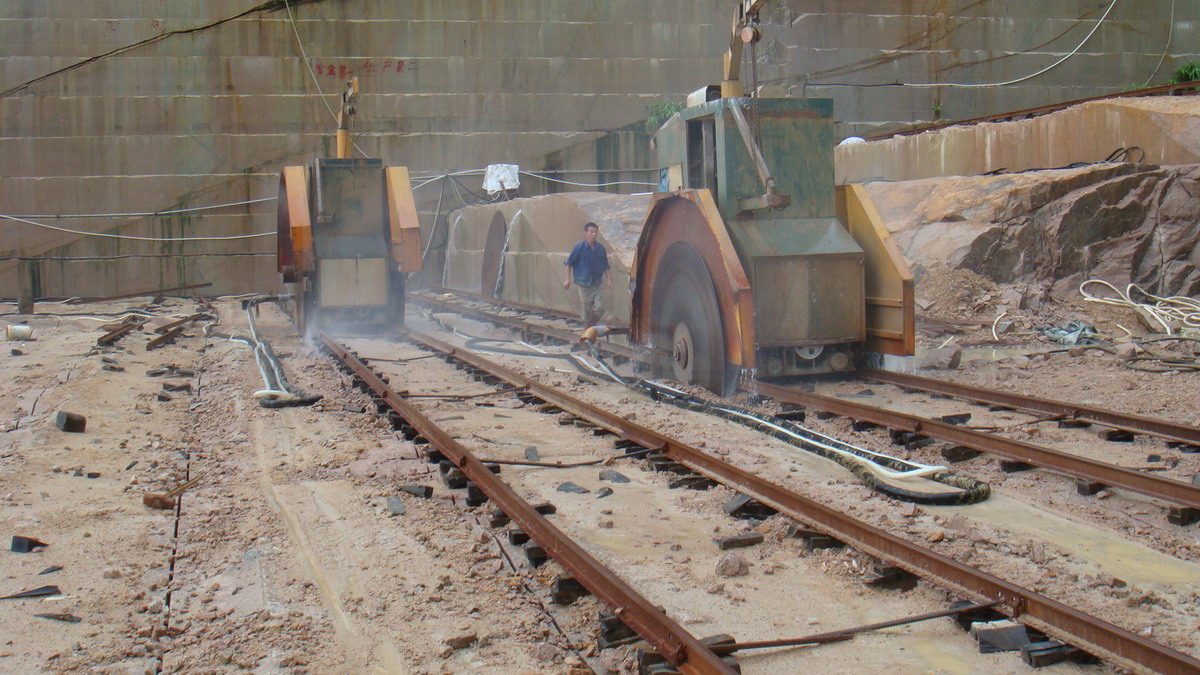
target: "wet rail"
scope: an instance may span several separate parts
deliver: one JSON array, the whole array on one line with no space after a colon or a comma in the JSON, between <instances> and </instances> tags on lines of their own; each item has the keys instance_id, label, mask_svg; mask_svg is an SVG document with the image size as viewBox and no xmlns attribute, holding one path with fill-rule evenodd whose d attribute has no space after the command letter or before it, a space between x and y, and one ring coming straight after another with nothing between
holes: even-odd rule
<instances>
[{"instance_id":1,"label":"wet rail","mask_svg":"<svg viewBox=\"0 0 1200 675\"><path fill-rule=\"evenodd\" d=\"M1001 436L966 428L943 421L838 398L811 393L795 388L760 382L755 385L759 394L781 401L921 435L985 452L1107 486L1122 488L1187 508L1200 508L1200 486L1110 464Z\"/></svg>"},{"instance_id":2,"label":"wet rail","mask_svg":"<svg viewBox=\"0 0 1200 675\"><path fill-rule=\"evenodd\" d=\"M901 538L735 466L684 443L540 383L470 351L404 328L401 336L493 376L507 387L519 387L526 395L549 403L643 448L655 450L701 474L749 496L862 551L922 577L973 602L995 602L997 610L1047 634L1129 669L1144 672L1194 672L1200 670L1200 660L1025 588ZM475 471L487 473L481 464Z\"/></svg>"},{"instance_id":3,"label":"wet rail","mask_svg":"<svg viewBox=\"0 0 1200 675\"><path fill-rule=\"evenodd\" d=\"M909 389L920 390L988 404L1054 416L1063 419L1084 421L1127 431L1157 436L1172 441L1200 446L1200 428L1147 417L1123 413L1095 407L1027 396L1019 394L985 389L968 385L937 380L914 375L874 369L863 369L857 372L860 377Z\"/></svg>"},{"instance_id":4,"label":"wet rail","mask_svg":"<svg viewBox=\"0 0 1200 675\"><path fill-rule=\"evenodd\" d=\"M585 587L612 608L615 615L643 638L683 673L735 673L733 669L716 654L562 532L502 480L492 473L482 461L397 393L362 360L324 333L319 338L324 347L357 378L386 407L401 417L422 437L454 464L497 506Z\"/></svg>"}]
</instances>

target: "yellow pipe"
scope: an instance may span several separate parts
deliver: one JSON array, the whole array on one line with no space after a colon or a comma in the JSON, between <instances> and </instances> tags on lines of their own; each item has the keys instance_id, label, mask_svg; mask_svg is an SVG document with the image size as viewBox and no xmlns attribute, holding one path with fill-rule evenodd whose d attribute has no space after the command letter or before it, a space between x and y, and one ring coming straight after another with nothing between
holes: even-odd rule
<instances>
[{"instance_id":1,"label":"yellow pipe","mask_svg":"<svg viewBox=\"0 0 1200 675\"><path fill-rule=\"evenodd\" d=\"M341 159L347 159L351 157L350 148L350 137L348 129L338 129L336 137L336 158Z\"/></svg>"}]
</instances>

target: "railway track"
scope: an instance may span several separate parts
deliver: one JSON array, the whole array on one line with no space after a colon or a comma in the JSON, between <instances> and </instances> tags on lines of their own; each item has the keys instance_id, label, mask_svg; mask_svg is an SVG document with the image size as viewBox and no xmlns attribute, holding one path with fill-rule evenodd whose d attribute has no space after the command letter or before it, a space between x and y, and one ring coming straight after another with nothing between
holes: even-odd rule
<instances>
[{"instance_id":1,"label":"railway track","mask_svg":"<svg viewBox=\"0 0 1200 675\"><path fill-rule=\"evenodd\" d=\"M976 603L994 604L1001 612L1057 638L1125 667L1144 672L1190 672L1200 668L1200 661L1037 593L986 573L863 522L739 468L701 450L606 411L491 362L474 353L421 334L405 330L404 337L441 356L486 374L498 386L517 391L524 401L564 411L617 436L635 452L656 453L753 498L789 516L881 560L887 561ZM436 447L585 586L617 611L618 615L683 672L727 672L714 651L686 633L650 603L635 594L529 506L484 465L428 420L413 422L419 413L361 361L325 336L324 343L373 393L379 402L410 423L416 434Z\"/></svg>"},{"instance_id":2,"label":"railway track","mask_svg":"<svg viewBox=\"0 0 1200 675\"><path fill-rule=\"evenodd\" d=\"M798 388L757 381L755 394L814 411L842 416L861 422L950 443L954 446L994 455L1032 467L1044 468L1079 480L1080 491L1091 495L1106 487L1120 488L1169 503L1168 522L1184 526L1200 521L1200 485L1175 480L983 431L971 429L943 420L875 406L868 403L808 392ZM860 373L865 379L1048 415L1048 419L1083 420L1134 433L1153 434L1176 443L1200 442L1199 428L1098 408L1036 398L872 369ZM575 342L578 333L537 324L521 318L506 316L441 295L421 293L411 297L428 306L566 343ZM637 352L628 346L602 340L597 347L621 359L637 360ZM490 303L531 316L539 315L533 307L510 307L496 300L461 294L476 303ZM549 313L550 318L571 320L560 313Z\"/></svg>"}]
</instances>

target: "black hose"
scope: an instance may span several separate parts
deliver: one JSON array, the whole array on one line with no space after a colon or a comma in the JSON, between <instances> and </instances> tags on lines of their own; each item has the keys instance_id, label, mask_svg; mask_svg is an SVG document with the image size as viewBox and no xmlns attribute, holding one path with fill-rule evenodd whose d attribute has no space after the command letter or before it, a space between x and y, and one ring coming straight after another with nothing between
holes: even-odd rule
<instances>
[{"instance_id":1,"label":"black hose","mask_svg":"<svg viewBox=\"0 0 1200 675\"><path fill-rule=\"evenodd\" d=\"M930 505L961 505L977 503L986 500L990 495L990 487L987 483L951 472L938 472L920 477L958 489L957 491L932 493L906 489L888 483L872 472L862 463L820 445L848 445L825 437L818 438L816 433L790 421L756 412L751 409L726 403L715 404L698 397L666 388L644 380L638 380L630 385L647 393L653 400L670 403L682 408L721 417L837 463L853 473L870 488L898 500ZM881 455L876 459L868 460L890 469L901 471L907 468L903 461Z\"/></svg>"},{"instance_id":2,"label":"black hose","mask_svg":"<svg viewBox=\"0 0 1200 675\"><path fill-rule=\"evenodd\" d=\"M766 415L747 408L726 403L715 404L696 396L670 389L643 379L625 380L615 375L598 353L592 355L616 381L647 394L651 399L689 410L721 417L837 463L853 473L871 489L898 500L928 505L963 505L981 502L990 497L990 485L977 479L950 472L935 472L922 478L958 489L950 492L925 492L903 488L888 483L861 463L819 444L839 446L853 454L852 446L817 434L788 420ZM554 358L568 361L582 371L582 367L573 355L508 348L484 343L494 343L500 340L463 335L467 338L465 347L515 355ZM891 457L880 456L870 461L892 470L903 471L911 465Z\"/></svg>"}]
</instances>

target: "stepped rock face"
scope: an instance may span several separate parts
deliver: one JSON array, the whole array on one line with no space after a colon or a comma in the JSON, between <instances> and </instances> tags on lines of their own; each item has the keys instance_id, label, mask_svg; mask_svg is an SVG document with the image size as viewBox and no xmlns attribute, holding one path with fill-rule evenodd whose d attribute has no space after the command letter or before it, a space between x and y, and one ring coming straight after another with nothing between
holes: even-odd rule
<instances>
[{"instance_id":1,"label":"stepped rock face","mask_svg":"<svg viewBox=\"0 0 1200 675\"><path fill-rule=\"evenodd\" d=\"M868 190L896 242L918 273L938 265L974 271L994 281L1048 288L1055 297L1073 296L1082 280L1101 278L1121 288L1132 281L1159 295L1200 295L1200 165L1164 167L1126 163L1104 163L1077 168L975 177L957 177L868 184Z\"/></svg>"}]
</instances>

